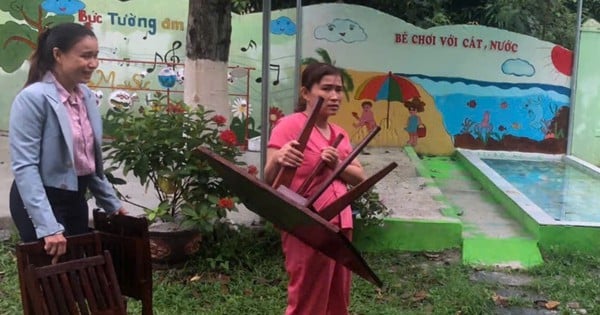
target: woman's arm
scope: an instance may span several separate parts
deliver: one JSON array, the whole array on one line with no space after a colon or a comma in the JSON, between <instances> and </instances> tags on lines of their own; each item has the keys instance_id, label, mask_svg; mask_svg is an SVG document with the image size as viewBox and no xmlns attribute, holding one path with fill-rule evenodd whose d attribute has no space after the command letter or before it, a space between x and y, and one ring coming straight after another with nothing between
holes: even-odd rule
<instances>
[{"instance_id":1,"label":"woman's arm","mask_svg":"<svg viewBox=\"0 0 600 315\"><path fill-rule=\"evenodd\" d=\"M366 179L366 175L362 166L356 157L345 169L340 175L341 179L348 184L353 185L353 186L358 184Z\"/></svg>"}]
</instances>

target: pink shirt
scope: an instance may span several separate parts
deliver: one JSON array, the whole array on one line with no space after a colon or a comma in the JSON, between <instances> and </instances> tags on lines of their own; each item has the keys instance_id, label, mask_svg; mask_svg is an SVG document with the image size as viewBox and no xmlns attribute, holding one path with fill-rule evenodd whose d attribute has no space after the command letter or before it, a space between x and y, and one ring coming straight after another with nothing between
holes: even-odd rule
<instances>
[{"instance_id":1,"label":"pink shirt","mask_svg":"<svg viewBox=\"0 0 600 315\"><path fill-rule=\"evenodd\" d=\"M341 133L344 137L341 143L337 146L340 161L346 158L352 150L348 135L345 130L334 124L330 123L329 126L331 130L331 139L326 139L315 127L313 129L304 152L304 160L301 166L299 167L291 184L291 189L296 191L321 160L320 156L323 149L331 144L337 135ZM308 118L305 113L294 113L279 120L273 129L269 140L268 147L278 149L291 140L297 140ZM340 197L347 192L346 184L337 178L314 203L315 210L319 211L332 202ZM351 209L349 205L337 216L333 218L330 222L342 228L352 228L353 226ZM308 196L315 192L321 182L322 182L331 174L332 170L326 167L323 172L315 177L307 191Z\"/></svg>"},{"instance_id":2,"label":"pink shirt","mask_svg":"<svg viewBox=\"0 0 600 315\"><path fill-rule=\"evenodd\" d=\"M50 74L58 90L60 100L65 106L69 115L71 126L73 141L73 154L75 170L78 176L88 175L94 173L95 169L94 144L94 137L91 125L87 115L87 111L84 102L82 92L76 87L75 94L71 95L56 79L54 75Z\"/></svg>"}]
</instances>

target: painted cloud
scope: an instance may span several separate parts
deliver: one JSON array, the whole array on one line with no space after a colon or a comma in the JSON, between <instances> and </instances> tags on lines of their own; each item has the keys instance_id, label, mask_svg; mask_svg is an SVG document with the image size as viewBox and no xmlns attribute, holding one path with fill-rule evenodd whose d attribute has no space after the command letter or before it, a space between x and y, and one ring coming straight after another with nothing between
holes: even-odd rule
<instances>
[{"instance_id":1,"label":"painted cloud","mask_svg":"<svg viewBox=\"0 0 600 315\"><path fill-rule=\"evenodd\" d=\"M296 34L296 26L294 22L288 17L287 16L283 16L271 21L271 26L270 24L271 32L274 34L279 35L283 34L291 36L292 35Z\"/></svg>"},{"instance_id":2,"label":"painted cloud","mask_svg":"<svg viewBox=\"0 0 600 315\"><path fill-rule=\"evenodd\" d=\"M333 21L327 24L316 27L314 31L314 35L316 39L323 39L332 42L342 41L348 43L359 41L363 41L367 39L367 35L362 27L358 23L348 19L343 19L335 18Z\"/></svg>"},{"instance_id":3,"label":"painted cloud","mask_svg":"<svg viewBox=\"0 0 600 315\"><path fill-rule=\"evenodd\" d=\"M503 63L501 68L503 73L508 75L532 77L535 73L535 69L533 65L527 61L519 58L515 59L508 59Z\"/></svg>"},{"instance_id":4,"label":"painted cloud","mask_svg":"<svg viewBox=\"0 0 600 315\"><path fill-rule=\"evenodd\" d=\"M79 0L46 0L42 2L42 7L45 11L54 13L58 15L72 15L85 8L85 4Z\"/></svg>"}]
</instances>

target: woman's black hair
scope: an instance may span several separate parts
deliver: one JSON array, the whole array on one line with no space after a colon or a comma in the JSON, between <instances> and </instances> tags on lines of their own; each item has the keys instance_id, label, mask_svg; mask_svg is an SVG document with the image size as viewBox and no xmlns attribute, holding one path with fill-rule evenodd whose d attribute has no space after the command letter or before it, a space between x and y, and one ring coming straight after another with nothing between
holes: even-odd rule
<instances>
[{"instance_id":1,"label":"woman's black hair","mask_svg":"<svg viewBox=\"0 0 600 315\"><path fill-rule=\"evenodd\" d=\"M93 31L80 24L74 23L63 23L47 29L40 33L38 37L37 47L34 50L29 60L30 66L27 80L25 86L29 85L36 82L41 81L46 72L52 70L55 64L53 49L57 48L64 52L68 51L84 37L96 37Z\"/></svg>"},{"instance_id":2,"label":"woman's black hair","mask_svg":"<svg viewBox=\"0 0 600 315\"><path fill-rule=\"evenodd\" d=\"M301 87L305 88L310 91L313 85L318 84L324 76L329 75L337 75L341 77L341 71L336 67L330 64L316 62L308 64L302 73L301 80ZM307 104L305 99L301 96L300 96L293 112L303 112L306 108Z\"/></svg>"}]
</instances>

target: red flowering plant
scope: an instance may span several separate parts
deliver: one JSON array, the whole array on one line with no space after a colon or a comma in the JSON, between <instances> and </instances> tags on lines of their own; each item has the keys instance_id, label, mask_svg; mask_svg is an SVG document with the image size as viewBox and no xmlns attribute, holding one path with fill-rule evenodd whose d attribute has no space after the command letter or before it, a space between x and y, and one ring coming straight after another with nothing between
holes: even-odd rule
<instances>
[{"instance_id":1,"label":"red flowering plant","mask_svg":"<svg viewBox=\"0 0 600 315\"><path fill-rule=\"evenodd\" d=\"M244 164L236 160L242 154L237 145L235 135L231 130L225 129L226 118L201 107L192 108L181 102L166 102L164 95L157 95L153 103L136 109L120 110L109 110L104 119L109 131L107 136L112 139L104 144L107 159L111 164L107 172L115 185L120 180L111 175L113 170L122 169L125 175L131 173L139 179L141 185L152 188L160 203L154 208L143 208L151 222L176 222L175 228L191 228L210 233L218 224L223 223L228 211L235 210L237 200L227 188L214 170L197 154L192 151L199 146L207 147L212 151L239 165ZM126 196L120 195L123 200L132 203Z\"/></svg>"}]
</instances>

